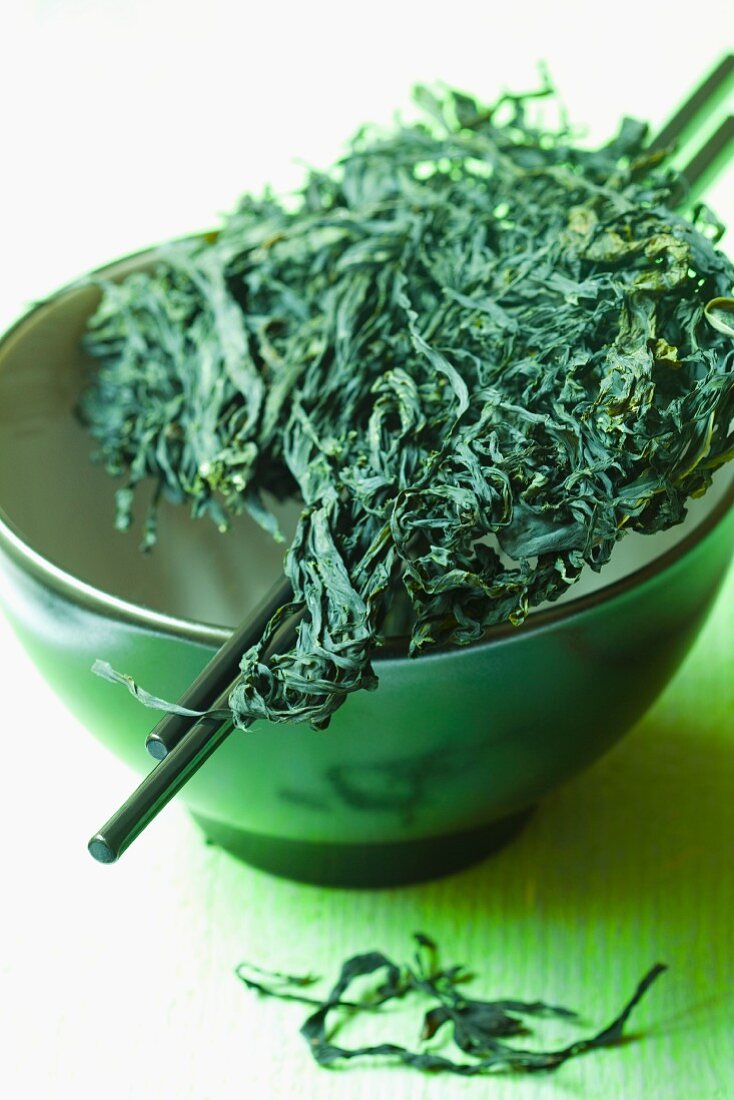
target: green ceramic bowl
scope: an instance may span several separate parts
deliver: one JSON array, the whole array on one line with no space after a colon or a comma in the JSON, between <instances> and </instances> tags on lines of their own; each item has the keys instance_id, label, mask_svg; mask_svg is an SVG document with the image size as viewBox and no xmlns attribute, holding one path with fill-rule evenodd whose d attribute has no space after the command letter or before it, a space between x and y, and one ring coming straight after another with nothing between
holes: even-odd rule
<instances>
[{"instance_id":1,"label":"green ceramic bowl","mask_svg":"<svg viewBox=\"0 0 734 1100\"><path fill-rule=\"evenodd\" d=\"M669 680L697 635L729 565L734 541L734 481L726 469L708 495L693 506L687 524L662 536L627 536L594 591L577 586L573 598L534 613L523 627L495 629L467 648L446 648L412 661L397 651L378 658L379 691L352 695L325 732L257 723L249 733L233 733L180 795L209 838L257 866L298 879L346 885L384 885L430 877L475 860L512 835L541 797L598 758L639 719ZM91 443L73 415L84 367L78 341L99 293L91 286L77 286L36 307L0 342L0 598L20 638L56 692L93 734L142 774L152 766L143 742L157 715L89 671L95 658L103 658L160 696L177 697L281 572L280 553L256 527L243 520L228 537L174 507L163 512L159 547L149 556L139 554L136 537L113 529L113 484L88 458ZM152 252L104 269L113 278L150 264Z\"/></svg>"}]
</instances>

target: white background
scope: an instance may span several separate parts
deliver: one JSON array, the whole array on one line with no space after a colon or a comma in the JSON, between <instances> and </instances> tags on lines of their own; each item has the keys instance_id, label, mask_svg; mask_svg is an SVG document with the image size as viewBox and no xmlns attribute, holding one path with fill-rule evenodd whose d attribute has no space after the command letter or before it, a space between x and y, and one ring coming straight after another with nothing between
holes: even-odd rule
<instances>
[{"instance_id":1,"label":"white background","mask_svg":"<svg viewBox=\"0 0 734 1100\"><path fill-rule=\"evenodd\" d=\"M660 124L732 39L731 6L711 0L704 5L637 2L410 3L189 3L160 0L52 0L23 3L3 2L0 18L0 323L3 327L31 302L92 267L156 241L211 225L245 188L294 186L300 178L299 160L321 165L335 158L345 137L365 120L388 121L394 109L408 110L411 84L442 80L491 99L501 90L535 87L538 60L546 60L572 118L603 139L627 112ZM101 869L86 856L85 838L129 791L132 775L94 742L53 698L0 618L0 718L3 742L0 829L4 900L0 902L1 996L0 1036L11 1041L0 1065L7 1096L173 1096L197 1100L245 1095L231 1058L243 999L228 976L238 950L237 910L219 906L216 935L206 923L201 897L220 888L216 862L181 811L171 806L119 868ZM286 882L269 891L286 936L289 905L317 923L322 911ZM229 884L253 927L272 918L258 908L257 875L244 872ZM190 1006L198 1000L197 1018L230 1020L219 1032L202 1024L207 1064L195 1059ZM732 221L732 174L710 195L713 204ZM268 1096L267 1060L251 1051L262 1088L252 1095ZM353 1095L346 1080L333 1095Z\"/></svg>"},{"instance_id":2,"label":"white background","mask_svg":"<svg viewBox=\"0 0 734 1100\"><path fill-rule=\"evenodd\" d=\"M160 0L4 0L0 88L2 151L2 260L0 305L5 313L102 261L166 237L208 225L243 191L270 181L282 189L299 182L298 159L322 166L334 159L346 137L365 120L388 121L395 110L408 107L412 83L442 80L491 99L503 88L526 89L537 85L537 61L545 59L572 117L600 138L610 135L622 113L636 114L658 125L732 40L731 4L712 0L699 10L689 4L620 0L614 3L462 2L285 3Z\"/></svg>"}]
</instances>

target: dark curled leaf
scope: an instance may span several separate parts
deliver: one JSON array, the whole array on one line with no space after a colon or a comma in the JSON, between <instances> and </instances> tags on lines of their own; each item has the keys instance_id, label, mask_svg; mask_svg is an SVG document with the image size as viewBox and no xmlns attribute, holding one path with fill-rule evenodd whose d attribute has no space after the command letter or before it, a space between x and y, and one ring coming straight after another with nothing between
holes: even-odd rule
<instances>
[{"instance_id":1,"label":"dark curled leaf","mask_svg":"<svg viewBox=\"0 0 734 1100\"><path fill-rule=\"evenodd\" d=\"M602 570L629 530L653 535L684 520L687 500L708 490L714 470L734 456L733 264L715 247L723 229L702 206L688 220L677 209L682 180L661 151L648 152L644 123L624 118L614 139L597 149L579 148L568 129L531 125L527 103L552 92L547 80L536 94L505 94L485 105L463 91L416 89L421 122L360 130L337 165L309 175L293 201L246 194L216 235L170 246L153 270L104 286L84 342L96 361L80 409L106 470L123 481L117 496L117 525L130 527L138 485L152 479L154 500L143 522L143 547L155 544L158 497L181 502L225 531L233 514L247 512L278 540L270 498L298 500L302 512L284 565L302 621L293 648L270 661L267 650L278 621L241 660L242 680L229 700L234 720L300 721L322 729L350 693L378 685L372 658L386 636L406 635L413 657L436 644L472 644L493 624L521 624L533 607L563 597L587 569Z\"/></svg>"},{"instance_id":2,"label":"dark curled leaf","mask_svg":"<svg viewBox=\"0 0 734 1100\"><path fill-rule=\"evenodd\" d=\"M546 1051L523 1049L508 1045L503 1039L529 1033L522 1016L551 1016L572 1021L577 1013L545 1002L467 1000L459 990L468 973L460 966L439 970L436 944L421 932L414 936L420 948L426 948L435 966L427 970L423 956L416 955L416 967L397 965L381 952L372 951L352 957L343 964L337 981L323 1001L291 992L293 985L312 981L250 967L249 969L276 979L277 985L266 986L244 974L246 963L237 968L238 977L250 988L282 999L317 1005L300 1029L316 1062L323 1066L369 1057L387 1057L420 1070L449 1072L461 1076L473 1076L506 1070L531 1072L556 1069L572 1057L619 1042L630 1014L657 977L667 968L662 964L655 965L642 980L628 1002L610 1024L590 1037L579 1039L562 1048ZM471 1062L458 1061L433 1051L414 1051L390 1041L348 1048L333 1042L342 1017L331 1018L343 1008L352 1016L361 1011L374 1012L389 1001L416 993L437 1002L424 1013L420 1039L429 1042L448 1024L453 1024L453 1039L460 1051L476 1059ZM385 976L379 985L355 1002L344 997L354 980L385 971Z\"/></svg>"},{"instance_id":3,"label":"dark curled leaf","mask_svg":"<svg viewBox=\"0 0 734 1100\"><path fill-rule=\"evenodd\" d=\"M375 991L375 998L371 1001L382 1001L401 996L406 990L399 967L393 963L382 953L373 951L350 958L343 964L339 978L329 994L328 1005L338 1004L346 990L356 978L372 974L384 970L386 975Z\"/></svg>"},{"instance_id":4,"label":"dark curled leaf","mask_svg":"<svg viewBox=\"0 0 734 1100\"><path fill-rule=\"evenodd\" d=\"M448 1009L440 1005L426 1012L420 1035L420 1040L429 1040L436 1034L441 1027L451 1019Z\"/></svg>"},{"instance_id":5,"label":"dark curled leaf","mask_svg":"<svg viewBox=\"0 0 734 1100\"><path fill-rule=\"evenodd\" d=\"M235 970L237 977L249 988L268 996L310 1004L314 1004L331 1009L339 1007L356 1008L366 1011L377 1008L386 1001L402 995L408 989L401 987L401 973L383 954L371 952L351 958L344 964L338 981L332 990L326 1003L318 999L289 992L294 988L302 988L314 984L318 979L312 975L296 976L273 970L267 970L247 962L239 963ZM383 968L387 969L387 977L368 1000L356 1002L343 999L341 994L358 977L375 973ZM267 985L261 978L271 979Z\"/></svg>"}]
</instances>

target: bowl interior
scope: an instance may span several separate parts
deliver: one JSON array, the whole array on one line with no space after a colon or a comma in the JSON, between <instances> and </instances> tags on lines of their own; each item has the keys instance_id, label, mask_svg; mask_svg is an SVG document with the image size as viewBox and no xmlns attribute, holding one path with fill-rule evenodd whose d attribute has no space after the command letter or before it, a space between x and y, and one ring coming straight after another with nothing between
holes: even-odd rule
<instances>
[{"instance_id":1,"label":"bowl interior","mask_svg":"<svg viewBox=\"0 0 734 1100\"><path fill-rule=\"evenodd\" d=\"M122 534L114 529L114 491L116 483L89 459L93 444L74 412L86 366L79 344L85 323L100 294L94 286L79 286L41 305L12 331L0 348L0 515L31 548L61 570L117 598L175 618L224 627L234 627L277 578L298 510L295 505L280 509L286 544L278 545L247 516L234 519L230 533L223 536L209 520L191 520L186 509L165 503L161 507L159 542L152 554L139 552L140 523L145 512L145 492L140 492L133 530ZM563 602L588 594L644 567L677 544L705 519L731 487L732 473L724 468L704 498L691 502L686 523L653 537L631 533L617 545L612 561L599 575L588 571ZM104 274L119 277L144 265L135 258L109 267Z\"/></svg>"}]
</instances>

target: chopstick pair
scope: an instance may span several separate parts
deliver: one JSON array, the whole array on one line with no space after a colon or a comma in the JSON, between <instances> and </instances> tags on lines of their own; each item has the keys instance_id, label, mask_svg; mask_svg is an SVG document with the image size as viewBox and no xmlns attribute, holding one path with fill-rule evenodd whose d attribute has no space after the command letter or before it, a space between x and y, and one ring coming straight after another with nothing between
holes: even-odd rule
<instances>
[{"instance_id":1,"label":"chopstick pair","mask_svg":"<svg viewBox=\"0 0 734 1100\"><path fill-rule=\"evenodd\" d=\"M649 144L651 150L665 149L679 144L686 134L701 123L710 114L727 91L729 83L734 83L734 54L725 54L716 66L701 82L675 113L663 126Z\"/></svg>"},{"instance_id":2,"label":"chopstick pair","mask_svg":"<svg viewBox=\"0 0 734 1100\"><path fill-rule=\"evenodd\" d=\"M248 649L259 642L268 623L276 612L291 601L293 595L290 583L283 576L271 589L253 612L208 663L184 694L178 701L179 706L193 710L210 710L212 700L231 691L241 656ZM177 746L191 725L192 718L171 713L165 715L148 735L146 739L146 748L153 759L162 760ZM219 709L218 703L211 709Z\"/></svg>"},{"instance_id":3,"label":"chopstick pair","mask_svg":"<svg viewBox=\"0 0 734 1100\"><path fill-rule=\"evenodd\" d=\"M708 177L710 173L714 174L718 168L723 168L731 156L732 145L734 141L734 116L730 115L721 122L717 129L700 150L692 158L682 172L690 189L694 193L704 189L701 185L712 182Z\"/></svg>"},{"instance_id":4,"label":"chopstick pair","mask_svg":"<svg viewBox=\"0 0 734 1100\"><path fill-rule=\"evenodd\" d=\"M700 145L681 170L691 193L687 198L695 197L695 193L711 182L714 175L723 168L731 155L731 148L734 141L734 117L729 113L701 146L695 139L707 127L722 103L726 101L734 86L734 54L727 54L703 80L675 113L662 127L648 145L649 151L662 151L678 147L683 153L689 144Z\"/></svg>"},{"instance_id":5,"label":"chopstick pair","mask_svg":"<svg viewBox=\"0 0 734 1100\"><path fill-rule=\"evenodd\" d=\"M146 747L158 763L123 805L88 842L89 853L99 862L110 863L115 861L231 733L234 727L232 722L209 714L197 719L176 714L166 714L147 737ZM260 606L241 626L211 660L179 701L180 706L192 710L222 710L228 708L228 698L236 682L241 653L260 640L264 628L278 609L291 602L293 595L289 582L283 577L273 588ZM674 145L697 124L704 126L715 102L719 101L734 76L734 56L728 54L703 81L648 146L649 150L666 149ZM692 194L702 181L709 182L712 170L721 168L731 154L734 137L734 118L728 116L682 171ZM292 647L298 623L292 618L276 639L270 656Z\"/></svg>"},{"instance_id":6,"label":"chopstick pair","mask_svg":"<svg viewBox=\"0 0 734 1100\"><path fill-rule=\"evenodd\" d=\"M88 842L88 851L100 863L114 863L126 849L234 730L233 721L221 719L221 711L228 709L228 699L238 681L237 672L241 654L259 641L265 628L275 612L289 603L293 595L290 583L283 577L273 587L262 602L210 661L177 703L190 710L213 710L213 714L196 718L168 712L147 736L146 748L158 762L123 805ZM284 625L282 634L276 638L270 656L290 649L296 637L297 617Z\"/></svg>"}]
</instances>

